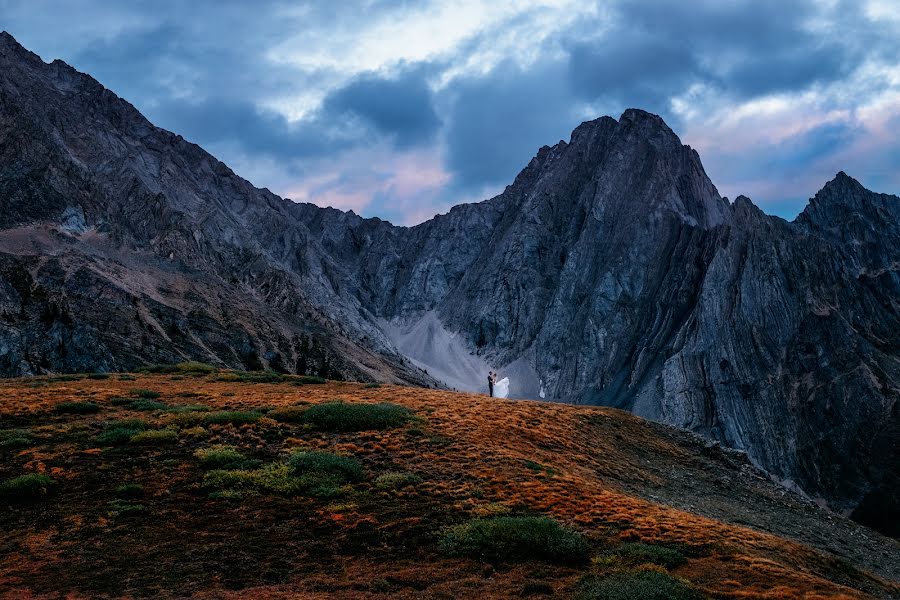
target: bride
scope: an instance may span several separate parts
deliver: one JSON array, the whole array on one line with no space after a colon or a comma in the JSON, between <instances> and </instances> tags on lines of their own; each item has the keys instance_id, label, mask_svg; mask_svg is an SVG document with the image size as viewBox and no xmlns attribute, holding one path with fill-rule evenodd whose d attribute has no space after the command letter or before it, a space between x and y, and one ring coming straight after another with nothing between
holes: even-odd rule
<instances>
[{"instance_id":1,"label":"bride","mask_svg":"<svg viewBox=\"0 0 900 600\"><path fill-rule=\"evenodd\" d=\"M509 386L510 382L508 377L504 377L504 378L494 383L494 397L501 398L507 398L509 391Z\"/></svg>"}]
</instances>

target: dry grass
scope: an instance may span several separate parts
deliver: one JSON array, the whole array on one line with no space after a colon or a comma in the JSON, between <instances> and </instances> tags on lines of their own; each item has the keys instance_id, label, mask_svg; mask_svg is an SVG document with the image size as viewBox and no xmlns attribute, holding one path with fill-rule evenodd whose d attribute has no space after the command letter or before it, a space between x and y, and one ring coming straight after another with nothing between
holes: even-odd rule
<instances>
[{"instance_id":1,"label":"dry grass","mask_svg":"<svg viewBox=\"0 0 900 600\"><path fill-rule=\"evenodd\" d=\"M709 471L723 468L677 436L617 410L528 402L508 402L470 394L346 383L294 386L288 382L244 384L202 374L174 381L167 375L135 375L133 379L55 381L33 388L27 380L0 382L0 413L6 429L29 431L28 444L1 449L0 479L43 472L57 482L53 496L39 505L0 510L0 595L141 595L217 597L419 597L425 590L434 597L509 597L533 588L570 598L582 578L601 567L510 561L487 573L478 560L451 557L439 551L440 532L451 526L497 515L546 515L585 536L593 556L611 556L622 543L637 542L680 549L687 562L671 561L669 572L716 598L859 598L900 593L898 585L858 570L800 542L647 499L672 483L666 465L685 465L696 472L696 485L718 485L749 509L781 510L803 516L813 510L776 497L767 482L716 484ZM225 447L236 457L254 457L268 465L284 464L294 451L322 451L355 458L364 467L364 478L345 487L340 500L276 493L261 484L252 488L254 495L208 495L199 458ZM393 403L409 409L416 418L396 428L355 431L318 430L292 418L299 402L313 406L335 401L371 404ZM97 421L121 421L141 416L154 431L168 425L167 444L99 446ZM157 390L169 406L204 405L212 412L171 414L136 413L110 399L138 396L137 390ZM141 511L116 502L115 491L124 479L142 487ZM92 402L102 407L99 414L60 414L54 409L62 401ZM384 491L384 482L400 473L415 473L419 481Z\"/></svg>"}]
</instances>

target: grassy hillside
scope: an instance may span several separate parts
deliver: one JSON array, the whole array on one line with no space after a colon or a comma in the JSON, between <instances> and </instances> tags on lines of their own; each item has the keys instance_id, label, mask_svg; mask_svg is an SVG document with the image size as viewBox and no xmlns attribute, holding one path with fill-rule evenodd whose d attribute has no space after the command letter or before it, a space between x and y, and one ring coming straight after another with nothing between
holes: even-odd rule
<instances>
[{"instance_id":1,"label":"grassy hillside","mask_svg":"<svg viewBox=\"0 0 900 600\"><path fill-rule=\"evenodd\" d=\"M726 451L697 437L610 409L498 400L476 395L255 374L216 373L195 364L174 373L25 379L0 382L0 596L139 596L254 597L393 597L768 598L851 598L900 596L900 544L823 510L773 485L739 453Z\"/></svg>"}]
</instances>

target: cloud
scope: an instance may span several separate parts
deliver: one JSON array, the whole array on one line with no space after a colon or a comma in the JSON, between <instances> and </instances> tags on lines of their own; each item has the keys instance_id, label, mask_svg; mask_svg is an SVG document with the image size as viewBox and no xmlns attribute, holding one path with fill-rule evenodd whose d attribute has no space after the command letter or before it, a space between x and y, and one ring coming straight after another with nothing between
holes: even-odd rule
<instances>
[{"instance_id":1,"label":"cloud","mask_svg":"<svg viewBox=\"0 0 900 600\"><path fill-rule=\"evenodd\" d=\"M516 173L523 168L540 147L568 137L575 117L564 66L555 61L522 70L511 64L502 64L485 76L455 82L447 111L448 125L446 136L448 166L457 178L455 183L463 190L488 184L501 185L511 183Z\"/></svg>"},{"instance_id":2,"label":"cloud","mask_svg":"<svg viewBox=\"0 0 900 600\"><path fill-rule=\"evenodd\" d=\"M348 120L359 119L379 132L395 139L400 148L433 139L441 123L433 105L431 91L423 77L416 73L406 73L396 77L385 78L369 74L361 76L329 95L323 103L323 119L334 120Z\"/></svg>"},{"instance_id":3,"label":"cloud","mask_svg":"<svg viewBox=\"0 0 900 600\"><path fill-rule=\"evenodd\" d=\"M788 216L840 168L885 191L897 191L900 145L895 136L900 89L900 18L890 0L699 0L687 4L678 0L522 0L500 3L481 0L406 2L383 0L285 2L142 0L126 3L103 0L0 0L4 28L46 59L59 57L92 75L143 111L152 121L206 147L253 182L283 194L412 223L462 200L476 200L501 190L542 146L565 138L580 121L638 106L661 114L686 141L697 147L714 182L730 196L746 193L766 209Z\"/></svg>"}]
</instances>

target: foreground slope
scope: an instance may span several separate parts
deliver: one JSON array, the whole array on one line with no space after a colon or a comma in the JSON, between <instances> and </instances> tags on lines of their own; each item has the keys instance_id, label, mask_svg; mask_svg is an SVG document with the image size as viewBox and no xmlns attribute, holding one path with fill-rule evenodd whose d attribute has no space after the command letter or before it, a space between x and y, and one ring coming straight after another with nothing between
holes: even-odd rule
<instances>
[{"instance_id":1,"label":"foreground slope","mask_svg":"<svg viewBox=\"0 0 900 600\"><path fill-rule=\"evenodd\" d=\"M30 496L4 482L0 520L0 595L140 596L253 597L504 597L535 593L566 597L584 589L585 576L595 583L653 572L684 589L721 598L887 598L900 594L900 544L821 509L773 484L738 452L723 449L696 436L612 409L497 400L475 395L390 386L331 383L229 373L200 373L187 368L183 374L22 379L0 382L0 482L33 472L50 477ZM500 557L456 556L446 546L447 527L500 516L547 515L587 540L583 561L520 556L511 544ZM298 450L330 451L357 461L362 468L341 484L291 478L283 461ZM347 420L337 423L309 418L308 411L334 400L365 406L389 402L398 421L370 422Z\"/></svg>"}]
</instances>

